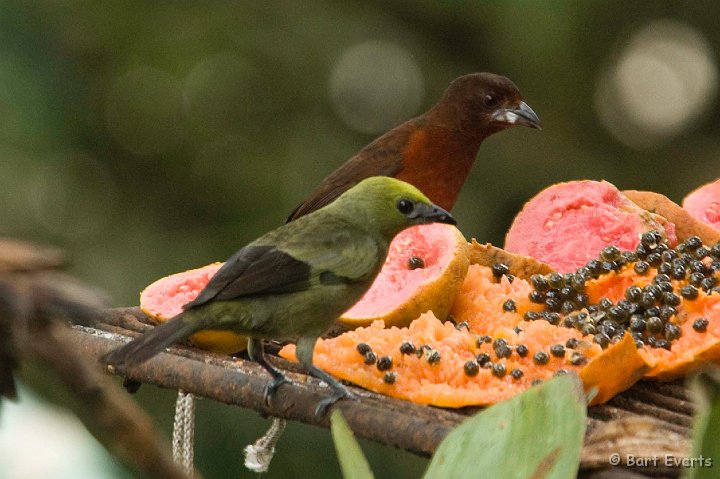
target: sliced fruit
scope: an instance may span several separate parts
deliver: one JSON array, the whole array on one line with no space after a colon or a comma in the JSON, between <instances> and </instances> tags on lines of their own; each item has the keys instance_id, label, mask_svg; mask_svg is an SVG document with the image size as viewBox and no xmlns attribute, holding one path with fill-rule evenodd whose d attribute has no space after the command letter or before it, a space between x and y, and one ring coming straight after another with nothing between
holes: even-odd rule
<instances>
[{"instance_id":1,"label":"sliced fruit","mask_svg":"<svg viewBox=\"0 0 720 479\"><path fill-rule=\"evenodd\" d=\"M140 308L149 316L159 322L163 322L182 312L182 306L195 299L223 263L213 263L203 267L167 276L154 282L143 290L140 296ZM190 336L190 342L199 348L221 353L228 354L244 350L247 345L247 339L243 336L227 331L201 331Z\"/></svg>"},{"instance_id":2,"label":"sliced fruit","mask_svg":"<svg viewBox=\"0 0 720 479\"><path fill-rule=\"evenodd\" d=\"M381 271L371 287L361 299L338 320L351 327L368 325L377 320L382 320L387 325L406 325L425 311L432 311L436 316L445 318L451 308L455 295L463 281L469 264L467 256L467 242L458 229L450 225L436 223L409 228L397 235L390 245L388 256Z\"/></svg>"},{"instance_id":3,"label":"sliced fruit","mask_svg":"<svg viewBox=\"0 0 720 479\"><path fill-rule=\"evenodd\" d=\"M458 329L450 322L442 322L427 312L404 328L385 328L382 322L378 321L369 326L347 332L335 338L317 341L314 358L315 365L340 378L377 392L418 403L454 408L472 405L487 405L506 399L556 374L592 368L586 375L590 387L600 390L595 402L610 397L629 385L646 366L632 342L622 341L603 351L599 345L586 341L573 329L553 326L544 321L521 322L518 330L500 330L491 342L479 341L479 336L463 328ZM291 360L296 360L294 344L282 348L280 355ZM593 362L602 357L605 376L594 370ZM575 342L572 348L566 346L571 338ZM369 348L373 354L361 353Z\"/></svg>"},{"instance_id":4,"label":"sliced fruit","mask_svg":"<svg viewBox=\"0 0 720 479\"><path fill-rule=\"evenodd\" d=\"M664 217L675 225L676 230L676 234L678 241L685 241L687 238L698 235L705 244L713 244L720 241L720 230L716 229L720 226L713 227L691 214L689 210L680 206L665 196L655 192L631 190L626 190L622 192L636 204L644 209L658 214ZM720 205L720 188L718 188L718 193L716 205ZM718 214L720 214L720 206L718 206Z\"/></svg>"},{"instance_id":5,"label":"sliced fruit","mask_svg":"<svg viewBox=\"0 0 720 479\"><path fill-rule=\"evenodd\" d=\"M701 186L690 193L683 199L682 205L692 216L716 229L720 230L720 179Z\"/></svg>"},{"instance_id":6,"label":"sliced fruit","mask_svg":"<svg viewBox=\"0 0 720 479\"><path fill-rule=\"evenodd\" d=\"M528 282L521 278L515 278L511 283L505 275L497 279L489 267L473 264L469 268L465 279L455 299L451 312L453 318L456 324L466 322L474 333L481 335L492 335L499 330L513 328L523 321L523 315L528 311L539 311L543 308L539 304L534 304L527 298L532 289Z\"/></svg>"},{"instance_id":7,"label":"sliced fruit","mask_svg":"<svg viewBox=\"0 0 720 479\"><path fill-rule=\"evenodd\" d=\"M562 273L573 272L597 256L606 245L614 245L621 249L630 250L638 245L640 234L652 230L658 230L674 245L676 241L674 225L662 217L642 209L627 198L613 185L604 181L583 180L556 184L547 188L528 201L514 220L506 236L504 248L511 252L536 258Z\"/></svg>"},{"instance_id":8,"label":"sliced fruit","mask_svg":"<svg viewBox=\"0 0 720 479\"><path fill-rule=\"evenodd\" d=\"M624 336L622 340L615 344L608 347L603 353L592 360L579 374L587 391L595 390L596 394L591 400L591 405L604 403L620 392L626 390L646 375L648 371L652 369L655 364L655 359L644 354L637 348L632 337L628 334Z\"/></svg>"},{"instance_id":9,"label":"sliced fruit","mask_svg":"<svg viewBox=\"0 0 720 479\"><path fill-rule=\"evenodd\" d=\"M573 286L580 289L585 296L585 304L561 319L561 323L594 335L594 340L605 344L631 335L638 345L640 353L653 367L645 377L663 380L673 379L700 368L709 361L720 361L720 242L712 247L704 246L698 236L690 237L673 249L658 240L659 236L649 233L643 235L641 248L630 256L618 251L606 253L618 258L635 257L634 261L627 262L606 273L596 274ZM550 295L559 295L561 289L547 287L548 278L539 290L535 289L528 294L541 300ZM575 294L571 288L563 294ZM573 281L580 273L572 275ZM590 267L584 273L590 274Z\"/></svg>"},{"instance_id":10,"label":"sliced fruit","mask_svg":"<svg viewBox=\"0 0 720 479\"><path fill-rule=\"evenodd\" d=\"M678 378L702 368L707 362L720 362L720 294L716 293L708 295L702 291L696 300L686 302L679 310L679 319L678 324L681 330L681 336L672 343L670 350L660 349L654 349L648 350L658 364L646 374L647 378L666 381ZM707 325L697 328L703 321L707 321Z\"/></svg>"},{"instance_id":11,"label":"sliced fruit","mask_svg":"<svg viewBox=\"0 0 720 479\"><path fill-rule=\"evenodd\" d=\"M674 281L672 283L680 298L674 315L663 323L663 329L668 323L679 327L678 337L672 339L666 347L653 347L646 343L639 351L650 362L656 365L646 373L646 377L661 380L671 380L682 376L701 367L708 361L720 361L720 295L716 292L709 294L699 289L696 298L691 300L683 298L679 293L683 286L688 286L688 281ZM654 275L637 275L631 266L618 273L612 272L588 283L587 288L592 303L597 304L603 297L615 302L625 298L627 290L632 286L643 288L653 284ZM646 341L650 335L647 331L648 316L642 313L641 318L646 322L645 331L641 331ZM653 336L663 338L665 331ZM662 306L659 301L655 307Z\"/></svg>"},{"instance_id":12,"label":"sliced fruit","mask_svg":"<svg viewBox=\"0 0 720 479\"><path fill-rule=\"evenodd\" d=\"M494 246L490 243L482 244L473 239L468 248L468 256L471 264L476 264L488 267L492 267L499 264L507 266L508 274L528 280L535 274L548 274L554 271L550 266L532 257L513 253Z\"/></svg>"}]
</instances>

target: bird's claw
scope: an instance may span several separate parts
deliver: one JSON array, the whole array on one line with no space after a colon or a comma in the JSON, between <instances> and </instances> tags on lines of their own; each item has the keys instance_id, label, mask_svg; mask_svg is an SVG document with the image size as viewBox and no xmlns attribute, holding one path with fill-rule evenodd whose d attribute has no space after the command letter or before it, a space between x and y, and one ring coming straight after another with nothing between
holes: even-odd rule
<instances>
[{"instance_id":1,"label":"bird's claw","mask_svg":"<svg viewBox=\"0 0 720 479\"><path fill-rule=\"evenodd\" d=\"M264 393L264 401L266 406L269 406L271 398L282 384L290 382L289 380L283 376L274 378L265 388Z\"/></svg>"},{"instance_id":2,"label":"bird's claw","mask_svg":"<svg viewBox=\"0 0 720 479\"><path fill-rule=\"evenodd\" d=\"M358 398L356 395L347 390L337 391L332 395L321 400L318 404L315 409L315 414L316 418L320 418L324 416L328 411L331 406L336 402L341 399L348 399L357 400Z\"/></svg>"}]
</instances>

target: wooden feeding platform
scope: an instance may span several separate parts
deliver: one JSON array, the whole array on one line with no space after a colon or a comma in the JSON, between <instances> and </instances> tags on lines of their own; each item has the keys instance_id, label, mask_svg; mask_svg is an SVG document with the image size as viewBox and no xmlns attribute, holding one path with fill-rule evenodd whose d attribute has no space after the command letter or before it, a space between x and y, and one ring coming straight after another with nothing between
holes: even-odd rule
<instances>
[{"instance_id":1,"label":"wooden feeding platform","mask_svg":"<svg viewBox=\"0 0 720 479\"><path fill-rule=\"evenodd\" d=\"M588 411L588 424L579 477L590 479L610 478L677 477L683 472L671 459L687 457L690 453L690 436L693 408L682 381L663 383L642 381L602 405L590 407ZM315 417L314 411L317 404L328 392L328 388L320 381L305 374L300 366L273 355L273 347L269 348L268 360L286 373L293 383L282 386L281 393L274 396L270 404L265 404L263 392L269 378L265 370L257 364L241 357L229 357L178 345L142 364L124 371L126 379L182 391L224 403L252 409L263 415L287 419L329 428L329 417ZM479 407L449 409L420 405L374 393L354 386L349 386L360 399L339 401L334 407L340 408L349 425L358 436L406 450L429 458L447 434L469 416L480 411ZM95 327L73 326L70 341L79 349L94 357L99 357L151 328L153 323L139 308L105 309ZM612 465L610 457L615 453L621 458L620 465ZM628 467L627 458L640 460Z\"/></svg>"}]
</instances>

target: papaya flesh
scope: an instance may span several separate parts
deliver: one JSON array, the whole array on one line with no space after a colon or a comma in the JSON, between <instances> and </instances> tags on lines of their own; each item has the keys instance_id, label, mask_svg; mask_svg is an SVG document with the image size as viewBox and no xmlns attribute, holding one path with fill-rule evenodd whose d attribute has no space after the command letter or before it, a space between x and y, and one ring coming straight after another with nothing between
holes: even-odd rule
<instances>
[{"instance_id":1,"label":"papaya flesh","mask_svg":"<svg viewBox=\"0 0 720 479\"><path fill-rule=\"evenodd\" d=\"M427 312L405 328L385 327L380 320L369 326L350 331L332 339L319 340L315 349L314 364L335 376L376 392L416 403L455 408L473 405L489 405L508 398L556 374L575 372L586 381L587 390L596 389L595 403L604 401L631 385L641 376L647 366L631 339L617 343L604 351L599 346L580 340L575 349L565 348L559 356L552 353L549 345L566 344L567 339L579 337L573 330L555 327L543 322L521 323L519 332L503 330L489 343L463 328L457 329L452 322L442 322ZM500 338L505 341L510 354L507 358L498 358L492 343ZM296 360L294 345L286 345L279 354L289 360ZM608 368L619 371L608 380ZM545 353L540 366L535 355ZM483 363L484 354L491 358ZM584 359L578 360L579 353Z\"/></svg>"},{"instance_id":2,"label":"papaya flesh","mask_svg":"<svg viewBox=\"0 0 720 479\"><path fill-rule=\"evenodd\" d=\"M563 324L587 334L592 334L595 341L602 345L617 341L630 334L639 348L639 353L654 367L645 374L648 379L670 380L684 375L701 367L709 361L720 361L720 242L710 246L703 244L700 236L690 236L674 247L670 247L659 232L649 232L641 235L641 242L635 251L621 251L613 246L603 248L599 258L590 261L575 273L567 275L552 274L531 279L532 289L527 297L541 310L538 314L545 318L552 316ZM554 310L564 314L549 313Z\"/></svg>"},{"instance_id":3,"label":"papaya flesh","mask_svg":"<svg viewBox=\"0 0 720 479\"><path fill-rule=\"evenodd\" d=\"M407 327L386 327L379 321L331 339L319 340L315 349L314 364L335 376L374 391L418 403L446 407L492 404L510 397L555 374L574 372L584 379L588 390L596 389L595 403L604 401L633 384L650 366L646 358L640 355L632 338L618 342L604 350L589 337L573 329L551 324L546 321L525 321L518 311L502 311L501 303L514 296L520 302L531 288L525 280L517 277L510 283L505 275L498 279L489 268L476 264L471 266L452 311L454 321L441 321L430 313L422 315ZM294 345L287 345L280 353L285 359L296 360Z\"/></svg>"},{"instance_id":4,"label":"papaya flesh","mask_svg":"<svg viewBox=\"0 0 720 479\"><path fill-rule=\"evenodd\" d=\"M668 380L676 379L702 367L705 363L720 361L720 294L713 290L707 292L697 287L697 297L690 299L679 296L679 304L675 307L676 313L666 321L679 327L679 337L672 340L667 347L651 347L646 344L640 348L641 354L656 365L646 373L647 379ZM591 303L597 304L604 297L616 303L625 297L629 287L635 286L642 288L652 287L654 278L652 274L641 275L635 272L631 265L619 272L614 271L589 282L586 287ZM687 280L671 280L676 292L689 285ZM699 327L703 319L707 321L706 325ZM643 332L643 337L647 338L649 333Z\"/></svg>"}]
</instances>

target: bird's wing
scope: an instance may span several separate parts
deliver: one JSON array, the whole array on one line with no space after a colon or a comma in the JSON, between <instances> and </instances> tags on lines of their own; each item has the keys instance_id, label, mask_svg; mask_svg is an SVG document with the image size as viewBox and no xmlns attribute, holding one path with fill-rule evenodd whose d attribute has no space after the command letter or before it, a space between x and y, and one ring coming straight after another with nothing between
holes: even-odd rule
<instances>
[{"instance_id":1,"label":"bird's wing","mask_svg":"<svg viewBox=\"0 0 720 479\"><path fill-rule=\"evenodd\" d=\"M334 282L349 282L365 280L384 261L385 257L379 245L366 233L342 221L328 220L314 226L314 233L312 242L289 240L282 248L293 251L293 255L311 265L313 276L322 284ZM286 226L293 226L297 222L292 222Z\"/></svg>"},{"instance_id":2,"label":"bird's wing","mask_svg":"<svg viewBox=\"0 0 720 479\"><path fill-rule=\"evenodd\" d=\"M185 310L216 300L231 300L246 296L289 293L306 290L315 282L328 283L352 281L362 278L373 268L378 246L365 234L333 221L326 221L314 226L311 235L297 235L292 232L296 223L285 226L282 234L275 234L266 238L275 240L273 245L267 245L255 243L247 246L236 253L219 269L195 300L184 306Z\"/></svg>"},{"instance_id":3,"label":"bird's wing","mask_svg":"<svg viewBox=\"0 0 720 479\"><path fill-rule=\"evenodd\" d=\"M185 305L184 310L207 303L212 300L226 300L238 298L243 296L290 292L307 288L311 272L310 265L272 246L260 245L248 245L233 255L216 273L195 300Z\"/></svg>"}]
</instances>

